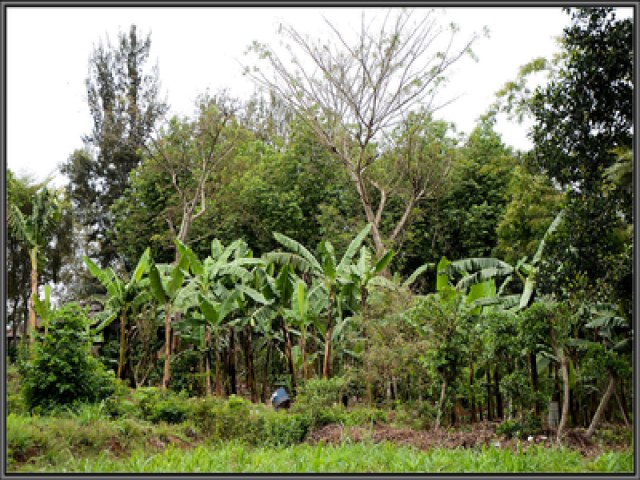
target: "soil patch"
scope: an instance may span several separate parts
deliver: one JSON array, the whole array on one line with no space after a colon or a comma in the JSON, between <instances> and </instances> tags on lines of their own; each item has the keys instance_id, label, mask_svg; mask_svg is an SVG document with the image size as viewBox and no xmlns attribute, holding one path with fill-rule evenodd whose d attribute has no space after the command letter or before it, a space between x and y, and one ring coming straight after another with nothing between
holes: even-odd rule
<instances>
[{"instance_id":1,"label":"soil patch","mask_svg":"<svg viewBox=\"0 0 640 480\"><path fill-rule=\"evenodd\" d=\"M537 435L531 436L526 439L508 439L496 434L496 423L483 422L475 424L468 430L455 430L444 428L437 430L415 430L408 428L400 428L385 424L375 424L371 427L344 427L338 424L330 424L314 430L309 434L306 441L311 444L322 442L326 444L338 444L347 440L354 442L369 441L376 443L387 441L402 445L411 446L424 450L436 448L480 448L484 446L493 446L499 448L506 448L515 450L519 448L524 451L532 445L541 445L548 447L556 446L555 438L548 435ZM587 439L581 429L568 430L562 445L579 451L582 455L590 457L598 455L603 451L602 447Z\"/></svg>"}]
</instances>

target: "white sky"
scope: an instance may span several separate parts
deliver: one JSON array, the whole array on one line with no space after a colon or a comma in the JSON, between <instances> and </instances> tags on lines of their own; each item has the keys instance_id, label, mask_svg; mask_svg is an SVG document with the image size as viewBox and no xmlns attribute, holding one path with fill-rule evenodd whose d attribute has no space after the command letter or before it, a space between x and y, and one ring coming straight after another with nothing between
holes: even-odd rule
<instances>
[{"instance_id":1,"label":"white sky","mask_svg":"<svg viewBox=\"0 0 640 480\"><path fill-rule=\"evenodd\" d=\"M151 32L151 64L158 62L161 85L173 113L192 114L194 99L208 88L212 93L227 87L233 95L246 100L254 90L253 84L241 74L241 63L247 63L243 53L253 40L274 45L279 39L276 30L279 22L284 21L311 35L323 35L322 14L339 25L358 24L362 8L232 8L210 7L197 8L157 7L132 8L120 7L59 7L37 8L7 7L7 167L19 174L30 174L39 180L57 170L58 164L65 161L74 149L82 147L81 136L91 131L91 120L86 102L85 81L88 71L88 60L94 45L108 36L114 45L119 31L128 31L130 24L137 24L139 33ZM569 16L557 8L456 7L440 10L443 23L456 22L460 27L460 39L465 38L487 26L491 33L490 38L480 38L473 48L480 60L476 63L468 58L456 64L449 73L450 82L443 94L446 99L462 94L461 98L438 113L439 117L455 123L459 131L470 132L477 119L494 100L494 92L516 76L519 66L540 55L548 58L559 49L554 40L569 22ZM526 128L502 119L497 127L506 143L520 149L531 148L526 136ZM371 14L380 9L366 8ZM60 176L55 183L64 182Z\"/></svg>"}]
</instances>

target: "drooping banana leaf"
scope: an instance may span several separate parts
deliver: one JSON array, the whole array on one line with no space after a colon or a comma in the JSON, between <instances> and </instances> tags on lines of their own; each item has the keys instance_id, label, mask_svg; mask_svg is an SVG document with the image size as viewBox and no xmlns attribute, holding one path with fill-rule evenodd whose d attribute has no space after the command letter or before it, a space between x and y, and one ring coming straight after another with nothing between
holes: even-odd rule
<instances>
[{"instance_id":1,"label":"drooping banana leaf","mask_svg":"<svg viewBox=\"0 0 640 480\"><path fill-rule=\"evenodd\" d=\"M311 270L317 272L321 272L322 268L316 258L303 245L287 236L274 231L273 235L276 240L290 251L302 258L308 265Z\"/></svg>"},{"instance_id":2,"label":"drooping banana leaf","mask_svg":"<svg viewBox=\"0 0 640 480\"><path fill-rule=\"evenodd\" d=\"M408 287L416 281L418 277L431 268L435 267L435 263L426 263L416 269L403 283L403 287Z\"/></svg>"}]
</instances>

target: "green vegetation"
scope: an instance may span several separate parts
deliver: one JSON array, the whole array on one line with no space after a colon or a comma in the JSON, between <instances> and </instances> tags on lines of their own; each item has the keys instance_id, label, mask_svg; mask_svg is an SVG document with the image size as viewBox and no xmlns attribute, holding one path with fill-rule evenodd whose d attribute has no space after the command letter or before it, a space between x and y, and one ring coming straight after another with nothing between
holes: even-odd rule
<instances>
[{"instance_id":1,"label":"green vegetation","mask_svg":"<svg viewBox=\"0 0 640 480\"><path fill-rule=\"evenodd\" d=\"M473 37L457 52L436 53L429 50L430 22L413 24L415 12L404 10L377 35L363 35L352 49L338 36L325 45L309 43L291 27L281 29L293 51L301 49L324 75L299 77L299 63L286 67L269 46L252 46L263 65L247 73L271 94L243 102L224 93L199 96L195 114L159 123L166 106L158 100L156 72L137 84L152 44L132 30L114 47L100 45L91 57L88 99L95 126L83 150L74 152L64 168L71 181L66 194L9 174L8 312L13 334L9 345L8 434L10 468L25 471L90 472L239 471L289 472L575 472L630 471L634 404L631 314L632 230L630 185L631 113L631 21L617 20L611 8L572 9L572 25L565 30L563 54L552 62L533 61L501 93L519 113L533 115L533 151L520 153L505 146L494 129L497 110L486 113L468 136L434 117L423 101L436 95L449 67L474 44ZM527 74L549 66L549 85L523 97ZM291 398L291 408L275 411L268 399L281 386ZM327 445L304 445L320 437Z\"/></svg>"},{"instance_id":2,"label":"green vegetation","mask_svg":"<svg viewBox=\"0 0 640 480\"><path fill-rule=\"evenodd\" d=\"M240 443L226 442L186 451L172 445L155 455L143 450L135 450L125 459L113 459L104 453L90 459L71 459L65 462L58 460L47 466L37 466L21 469L20 472L135 473L176 473L180 472L213 473L390 473L398 472L417 473L471 473L475 472L498 473L526 472L531 473L576 473L633 472L633 453L610 452L591 459L586 459L575 452L560 449L551 451L538 447L514 452L488 447L477 450L463 450L437 449L427 452L422 452L413 448L397 446L387 442L380 444L344 444L339 446L323 445L310 446L304 445L281 449L267 448L252 448Z\"/></svg>"},{"instance_id":3,"label":"green vegetation","mask_svg":"<svg viewBox=\"0 0 640 480\"><path fill-rule=\"evenodd\" d=\"M90 351L92 338L89 333L89 320L85 312L76 304L70 303L59 309L52 316L47 335L32 347L29 359L19 365L24 374L24 400L30 410L40 411L76 402L99 401L109 396L113 391L113 372L107 372L101 362L92 356Z\"/></svg>"}]
</instances>

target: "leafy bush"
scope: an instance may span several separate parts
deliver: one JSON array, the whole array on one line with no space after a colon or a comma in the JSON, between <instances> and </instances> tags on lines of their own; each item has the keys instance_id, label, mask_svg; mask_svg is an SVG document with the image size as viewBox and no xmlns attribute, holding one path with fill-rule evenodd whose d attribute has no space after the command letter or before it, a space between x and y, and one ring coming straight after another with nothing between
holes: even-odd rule
<instances>
[{"instance_id":1,"label":"leafy bush","mask_svg":"<svg viewBox=\"0 0 640 480\"><path fill-rule=\"evenodd\" d=\"M537 433L541 428L541 423L539 419L535 417L528 417L530 418L519 420L506 420L496 427L496 434L504 436L508 438L520 438Z\"/></svg>"},{"instance_id":2,"label":"leafy bush","mask_svg":"<svg viewBox=\"0 0 640 480\"><path fill-rule=\"evenodd\" d=\"M352 426L366 426L376 422L385 423L389 420L386 412L380 409L363 406L353 408L344 412L340 421L347 427Z\"/></svg>"},{"instance_id":3,"label":"leafy bush","mask_svg":"<svg viewBox=\"0 0 640 480\"><path fill-rule=\"evenodd\" d=\"M15 365L8 365L6 375L6 389L7 411L9 413L19 414L26 413L28 410L21 391L22 387L22 381L20 373Z\"/></svg>"},{"instance_id":4,"label":"leafy bush","mask_svg":"<svg viewBox=\"0 0 640 480\"><path fill-rule=\"evenodd\" d=\"M399 404L396 409L396 416L395 420L398 424L405 425L418 430L427 429L431 427L435 420L437 415L437 409L430 401L415 401L414 402Z\"/></svg>"},{"instance_id":5,"label":"leafy bush","mask_svg":"<svg viewBox=\"0 0 640 480\"><path fill-rule=\"evenodd\" d=\"M118 418L134 418L140 415L139 414L137 404L134 400L132 391L123 380L116 379L114 393L105 400L105 411L108 416L113 419Z\"/></svg>"},{"instance_id":6,"label":"leafy bush","mask_svg":"<svg viewBox=\"0 0 640 480\"><path fill-rule=\"evenodd\" d=\"M181 423L188 417L191 406L187 401L186 394L176 394L175 392L162 390L156 387L143 387L136 390L133 395L133 404L136 405L140 418L156 423L163 421L170 423Z\"/></svg>"},{"instance_id":7,"label":"leafy bush","mask_svg":"<svg viewBox=\"0 0 640 480\"><path fill-rule=\"evenodd\" d=\"M256 405L243 398L232 395L226 400L214 398L197 398L191 399L190 420L211 440L240 440L253 445L289 446L303 441L311 425L310 415L283 410L277 412L270 408L263 405Z\"/></svg>"},{"instance_id":8,"label":"leafy bush","mask_svg":"<svg viewBox=\"0 0 640 480\"><path fill-rule=\"evenodd\" d=\"M199 372L199 362L202 358L202 354L196 350L186 350L171 358L171 364L172 380L170 384L171 391L180 392L185 392L191 397L205 394L204 378L203 374Z\"/></svg>"},{"instance_id":9,"label":"leafy bush","mask_svg":"<svg viewBox=\"0 0 640 480\"><path fill-rule=\"evenodd\" d=\"M34 344L30 355L23 365L24 377L24 399L29 409L46 411L58 405L64 405L79 402L92 402L99 401L109 396L114 390L114 372L107 372L101 362L92 356L91 351L92 340L89 331L89 320L85 311L73 302L60 308L54 313L49 325L49 332L46 337L42 337Z\"/></svg>"},{"instance_id":10,"label":"leafy bush","mask_svg":"<svg viewBox=\"0 0 640 480\"><path fill-rule=\"evenodd\" d=\"M345 379L341 377L335 377L331 379L312 379L306 382L300 389L291 410L296 413L303 413L310 416L312 426L318 426L338 421L341 417L344 411L340 402L340 397L342 390L345 385Z\"/></svg>"},{"instance_id":11,"label":"leafy bush","mask_svg":"<svg viewBox=\"0 0 640 480\"><path fill-rule=\"evenodd\" d=\"M262 427L260 436L255 439L260 441L254 443L260 445L279 447L286 447L303 442L308 432L311 425L311 421L309 416L303 414L299 414L283 411L264 411L261 416Z\"/></svg>"}]
</instances>

